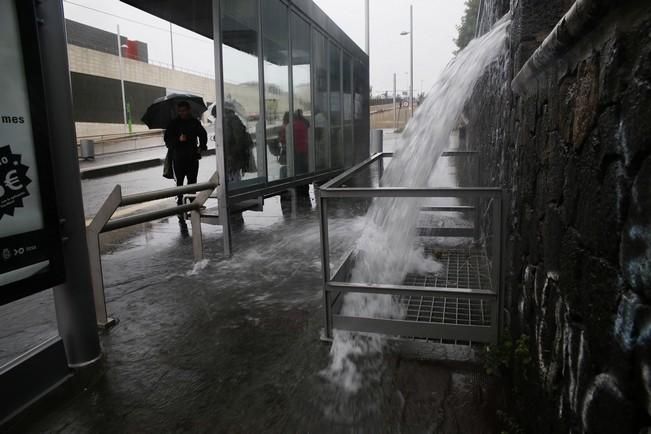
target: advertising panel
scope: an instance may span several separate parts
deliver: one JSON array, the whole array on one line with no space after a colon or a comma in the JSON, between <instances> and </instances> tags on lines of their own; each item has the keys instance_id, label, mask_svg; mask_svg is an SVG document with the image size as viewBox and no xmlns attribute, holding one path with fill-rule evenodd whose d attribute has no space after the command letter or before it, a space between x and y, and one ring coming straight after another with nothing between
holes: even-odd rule
<instances>
[{"instance_id":1,"label":"advertising panel","mask_svg":"<svg viewBox=\"0 0 651 434\"><path fill-rule=\"evenodd\" d=\"M63 282L61 243L52 174L48 128L44 103L44 93L35 16L32 2L22 0L0 1L0 87L2 94L0 101L0 304L4 304Z\"/></svg>"}]
</instances>

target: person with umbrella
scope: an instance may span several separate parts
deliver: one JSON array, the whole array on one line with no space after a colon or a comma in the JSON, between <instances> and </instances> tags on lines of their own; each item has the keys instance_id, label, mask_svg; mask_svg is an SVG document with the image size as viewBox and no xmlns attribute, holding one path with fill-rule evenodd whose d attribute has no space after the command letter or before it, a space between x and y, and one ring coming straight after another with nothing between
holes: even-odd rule
<instances>
[{"instance_id":1,"label":"person with umbrella","mask_svg":"<svg viewBox=\"0 0 651 434\"><path fill-rule=\"evenodd\" d=\"M199 160L203 151L207 151L207 132L201 124L199 120L193 117L191 107L189 102L183 100L177 103L176 111L178 116L170 121L165 131L164 138L165 144L169 150L177 186L182 186L186 177L188 184L193 184L197 182L199 164ZM183 195L178 195L177 202L180 206L183 202Z\"/></svg>"}]
</instances>

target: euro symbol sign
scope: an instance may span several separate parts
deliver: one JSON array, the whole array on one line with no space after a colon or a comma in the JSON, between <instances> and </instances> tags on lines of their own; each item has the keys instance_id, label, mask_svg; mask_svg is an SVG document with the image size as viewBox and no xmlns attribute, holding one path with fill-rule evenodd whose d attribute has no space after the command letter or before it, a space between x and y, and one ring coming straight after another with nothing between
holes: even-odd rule
<instances>
[{"instance_id":1,"label":"euro symbol sign","mask_svg":"<svg viewBox=\"0 0 651 434\"><path fill-rule=\"evenodd\" d=\"M23 186L18 176L17 175L17 171L15 170L10 170L6 175L5 177L4 184L7 188L13 191L17 191L23 188Z\"/></svg>"}]
</instances>

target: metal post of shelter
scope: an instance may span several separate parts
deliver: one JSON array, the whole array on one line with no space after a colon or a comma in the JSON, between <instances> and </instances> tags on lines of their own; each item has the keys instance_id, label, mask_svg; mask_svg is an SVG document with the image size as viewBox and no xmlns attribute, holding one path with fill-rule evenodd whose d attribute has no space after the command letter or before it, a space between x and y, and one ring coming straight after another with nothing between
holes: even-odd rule
<instances>
[{"instance_id":1,"label":"metal post of shelter","mask_svg":"<svg viewBox=\"0 0 651 434\"><path fill-rule=\"evenodd\" d=\"M55 188L58 193L59 210L65 242L63 246L66 277L66 282L54 288L54 295L59 332L64 342L69 366L80 367L92 364L101 358L101 350L95 326L95 311L93 301L91 273L87 252L85 221L80 180L71 174L80 173L76 148L70 144L76 143L75 127L72 115L72 106L63 5L61 1L36 1L38 17L40 17L39 36L44 67L47 72L44 76L44 82L46 99L45 103L48 114L52 148L52 159Z\"/></svg>"},{"instance_id":2,"label":"metal post of shelter","mask_svg":"<svg viewBox=\"0 0 651 434\"><path fill-rule=\"evenodd\" d=\"M215 76L215 119L214 124L216 155L217 171L219 174L219 183L221 187L219 190L218 199L219 215L223 230L223 246L225 255L231 256L232 252L230 220L228 198L228 189L227 174L225 166L225 149L223 135L223 79L221 25L221 19L220 0L212 0L212 13L213 33Z\"/></svg>"}]
</instances>

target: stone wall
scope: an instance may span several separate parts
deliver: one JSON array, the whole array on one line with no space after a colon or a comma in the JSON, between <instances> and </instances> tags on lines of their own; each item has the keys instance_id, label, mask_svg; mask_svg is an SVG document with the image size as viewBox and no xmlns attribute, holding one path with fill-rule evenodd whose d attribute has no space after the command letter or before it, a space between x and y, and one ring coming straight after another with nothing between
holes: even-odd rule
<instances>
[{"instance_id":1,"label":"stone wall","mask_svg":"<svg viewBox=\"0 0 651 434\"><path fill-rule=\"evenodd\" d=\"M651 432L651 213L651 12L647 1L622 1L626 8L585 38L589 43L571 59L562 59L542 76L526 96L515 96L510 89L511 79L571 5L571 0L512 0L510 5L502 0L484 0L484 20L495 20L511 9L512 19L509 53L484 76L466 110L468 144L482 153L484 184L505 187L511 191L506 272L506 324L513 338L528 335L533 362L513 377L512 413L526 432L543 433L572 432L607 433ZM491 22L482 22L479 28L486 32Z\"/></svg>"}]
</instances>

